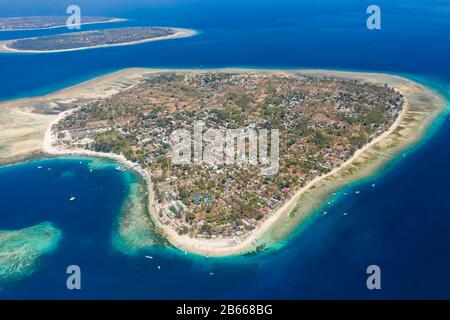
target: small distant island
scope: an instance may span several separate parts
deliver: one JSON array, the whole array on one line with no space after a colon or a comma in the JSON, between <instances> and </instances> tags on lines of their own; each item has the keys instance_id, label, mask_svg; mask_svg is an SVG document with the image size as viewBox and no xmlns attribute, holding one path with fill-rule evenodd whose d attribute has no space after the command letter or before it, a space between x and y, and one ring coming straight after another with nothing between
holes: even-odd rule
<instances>
[{"instance_id":1,"label":"small distant island","mask_svg":"<svg viewBox=\"0 0 450 320\"><path fill-rule=\"evenodd\" d=\"M11 40L0 42L0 52L27 52L34 53L57 52L78 50L101 47L130 45L139 43L162 40L177 38L188 37L195 35L195 31L187 29L159 27L127 27L125 28L119 28L68 33L39 37Z\"/></svg>"},{"instance_id":2,"label":"small distant island","mask_svg":"<svg viewBox=\"0 0 450 320\"><path fill-rule=\"evenodd\" d=\"M66 25L67 16L33 16L29 17L18 17L0 18L0 31L13 31L36 30L58 28L65 27ZM83 16L81 23L81 25L107 23L124 21L127 19L112 18L108 17L94 16Z\"/></svg>"}]
</instances>

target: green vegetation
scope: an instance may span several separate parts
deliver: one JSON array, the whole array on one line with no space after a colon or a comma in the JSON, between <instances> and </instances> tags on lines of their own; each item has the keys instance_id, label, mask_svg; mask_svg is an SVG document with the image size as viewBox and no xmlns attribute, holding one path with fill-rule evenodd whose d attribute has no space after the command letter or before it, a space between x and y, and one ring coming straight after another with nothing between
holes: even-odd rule
<instances>
[{"instance_id":1,"label":"green vegetation","mask_svg":"<svg viewBox=\"0 0 450 320\"><path fill-rule=\"evenodd\" d=\"M205 237L242 235L252 230L272 212L276 210L301 187L318 175L325 174L352 156L354 152L388 129L398 116L404 101L400 93L390 87L350 80L289 75L269 75L220 73L207 73L183 75L167 73L153 77L130 89L84 107L59 123L56 129L61 137L60 142L69 146L89 138L84 147L92 150L120 154L144 168L150 169L154 182L157 211L163 223L172 224L179 233ZM280 133L280 168L274 176L260 176L260 167L255 165L236 166L199 164L195 165L173 165L169 155L171 151L170 136L175 129L185 129L192 133L194 124L199 121L204 122L204 128L245 130L278 129Z\"/></svg>"},{"instance_id":2,"label":"green vegetation","mask_svg":"<svg viewBox=\"0 0 450 320\"><path fill-rule=\"evenodd\" d=\"M7 44L8 47L16 50L49 51L74 49L108 45L113 45L145 40L173 35L177 32L175 29L154 27L129 27L125 28L120 28L97 30L81 32L60 34L14 40Z\"/></svg>"}]
</instances>

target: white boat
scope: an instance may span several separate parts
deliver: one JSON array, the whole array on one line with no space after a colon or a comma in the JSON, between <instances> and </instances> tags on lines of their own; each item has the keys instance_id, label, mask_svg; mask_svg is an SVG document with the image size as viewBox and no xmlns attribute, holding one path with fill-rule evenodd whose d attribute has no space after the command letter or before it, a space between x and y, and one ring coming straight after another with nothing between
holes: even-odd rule
<instances>
[{"instance_id":1,"label":"white boat","mask_svg":"<svg viewBox=\"0 0 450 320\"><path fill-rule=\"evenodd\" d=\"M343 215L343 216L347 216L348 214L346 211Z\"/></svg>"},{"instance_id":2,"label":"white boat","mask_svg":"<svg viewBox=\"0 0 450 320\"><path fill-rule=\"evenodd\" d=\"M209 275L212 276L214 275L214 272L210 272Z\"/></svg>"},{"instance_id":3,"label":"white boat","mask_svg":"<svg viewBox=\"0 0 450 320\"><path fill-rule=\"evenodd\" d=\"M153 257L151 256L145 256L145 258L149 259L153 259Z\"/></svg>"},{"instance_id":4,"label":"white boat","mask_svg":"<svg viewBox=\"0 0 450 320\"><path fill-rule=\"evenodd\" d=\"M326 210L323 214L323 215L327 215L328 213Z\"/></svg>"},{"instance_id":5,"label":"white boat","mask_svg":"<svg viewBox=\"0 0 450 320\"><path fill-rule=\"evenodd\" d=\"M377 184L372 184L372 187L375 187L376 185Z\"/></svg>"},{"instance_id":6,"label":"white boat","mask_svg":"<svg viewBox=\"0 0 450 320\"><path fill-rule=\"evenodd\" d=\"M72 197L68 200L73 201L77 198L73 197Z\"/></svg>"},{"instance_id":7,"label":"white boat","mask_svg":"<svg viewBox=\"0 0 450 320\"><path fill-rule=\"evenodd\" d=\"M158 267L158 271L159 270L162 268L158 265L157 269Z\"/></svg>"},{"instance_id":8,"label":"white boat","mask_svg":"<svg viewBox=\"0 0 450 320\"><path fill-rule=\"evenodd\" d=\"M41 169L42 169L42 166L39 166L36 168Z\"/></svg>"},{"instance_id":9,"label":"white boat","mask_svg":"<svg viewBox=\"0 0 450 320\"><path fill-rule=\"evenodd\" d=\"M355 194L360 194L360 191L356 191Z\"/></svg>"}]
</instances>

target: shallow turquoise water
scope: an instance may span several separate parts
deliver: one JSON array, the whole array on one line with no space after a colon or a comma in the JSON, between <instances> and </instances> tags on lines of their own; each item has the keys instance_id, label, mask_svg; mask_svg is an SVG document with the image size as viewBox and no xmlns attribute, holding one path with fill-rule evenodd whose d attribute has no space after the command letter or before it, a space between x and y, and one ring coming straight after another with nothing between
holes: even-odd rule
<instances>
[{"instance_id":1,"label":"shallow turquoise water","mask_svg":"<svg viewBox=\"0 0 450 320\"><path fill-rule=\"evenodd\" d=\"M0 169L0 229L19 229L48 220L61 230L63 237L56 251L42 258L33 275L0 291L0 298L334 298L450 298L450 206L449 202L450 122L444 116L434 127L424 141L388 165L379 175L341 191L326 217L319 214L280 248L258 256L215 259L180 254L177 250L156 248L131 256L118 252L112 244L113 228L129 189L129 177L108 166L90 173L87 159L55 159L29 163ZM382 32L374 33L365 30L365 3L358 1L325 1L320 4L284 0L281 4L268 1L203 1L180 3L176 1L167 6L142 5L138 0L126 3L96 1L96 7L86 1L81 1L89 14L107 14L135 18L125 25L169 25L200 29L202 34L193 38L132 46L44 55L0 55L0 99L46 93L118 69L135 66L158 67L204 67L241 66L287 68L317 67L383 71L414 75L448 95L450 43L450 20L448 3L444 1L378 1L384 13ZM366 289L366 266L377 263L382 269L382 291L373 292ZM82 291L67 291L65 268L70 264L78 264L82 270ZM52 1L42 1L40 8L23 5L22 14L53 13L57 10ZM1 39L59 32L53 31L0 33ZM18 10L16 6L2 11L5 16ZM145 254L154 255L154 260L143 259Z\"/></svg>"}]
</instances>

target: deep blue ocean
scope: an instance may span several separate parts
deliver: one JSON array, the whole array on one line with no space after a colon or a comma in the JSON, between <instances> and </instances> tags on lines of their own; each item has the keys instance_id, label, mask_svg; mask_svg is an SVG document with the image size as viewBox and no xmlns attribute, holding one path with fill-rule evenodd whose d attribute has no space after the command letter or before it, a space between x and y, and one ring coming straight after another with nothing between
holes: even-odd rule
<instances>
[{"instance_id":1,"label":"deep blue ocean","mask_svg":"<svg viewBox=\"0 0 450 320\"><path fill-rule=\"evenodd\" d=\"M111 241L115 223L128 191L128 173L122 173L111 167L89 172L87 159L52 159L0 168L0 229L21 229L47 220L62 231L62 240L54 252L42 258L33 275L0 291L0 299L19 298L250 298L326 299L450 298L450 122L444 113L419 144L406 151L374 177L347 187L325 217L320 214L300 229L280 248L256 256L215 259L182 254L172 249L155 249L147 251L156 259L145 259L143 255L129 256L115 250ZM376 0L382 11L382 30L371 31L366 28L366 8L374 1L356 0L331 1L277 0L184 0L149 1L87 0L76 1L46 0L0 0L0 16L63 15L69 4L79 4L83 14L123 17L131 20L108 27L147 25L175 26L197 29L201 34L192 38L157 42L138 45L49 54L0 54L0 99L5 100L49 93L126 67L208 68L225 67L297 68L319 68L380 71L405 75L432 86L442 94L450 96L450 2L446 0ZM69 291L66 287L66 266L76 264L82 268L82 291ZM366 267L373 264L380 265L382 273L382 290L369 291L366 286ZM0 40L66 32L65 28L39 31L0 32ZM95 29L99 26L84 26L83 30ZM38 165L52 170L37 170ZM76 202L67 200L76 194Z\"/></svg>"}]
</instances>

